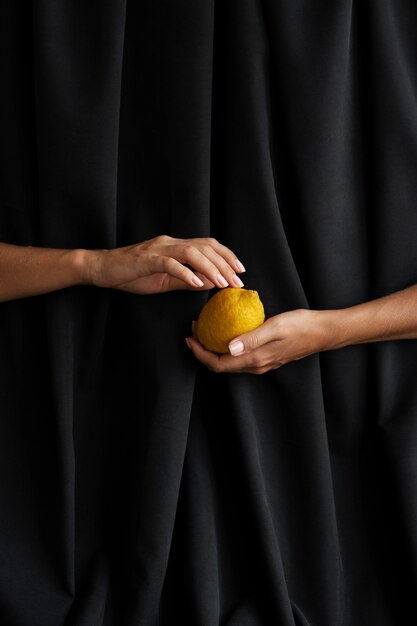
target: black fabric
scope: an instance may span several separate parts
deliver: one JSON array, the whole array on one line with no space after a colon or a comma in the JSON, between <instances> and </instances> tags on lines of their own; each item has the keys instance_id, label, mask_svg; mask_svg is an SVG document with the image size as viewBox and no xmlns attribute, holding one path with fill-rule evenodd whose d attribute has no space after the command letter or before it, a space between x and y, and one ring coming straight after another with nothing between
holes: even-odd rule
<instances>
[{"instance_id":1,"label":"black fabric","mask_svg":"<svg viewBox=\"0 0 417 626\"><path fill-rule=\"evenodd\" d=\"M183 341L208 294L183 292L143 297L91 287L77 287L0 305L0 623L5 626L391 626L416 622L417 520L417 345L413 340L365 344L313 355L262 376L213 374L197 363ZM32 2L1 1L0 240L21 245L102 248L124 245L162 234L183 237L213 236L234 250L247 267L244 286L258 290L269 316L294 308L342 308L396 291L417 282L417 9L414 0L316 0L155 0L39 0Z\"/></svg>"}]
</instances>

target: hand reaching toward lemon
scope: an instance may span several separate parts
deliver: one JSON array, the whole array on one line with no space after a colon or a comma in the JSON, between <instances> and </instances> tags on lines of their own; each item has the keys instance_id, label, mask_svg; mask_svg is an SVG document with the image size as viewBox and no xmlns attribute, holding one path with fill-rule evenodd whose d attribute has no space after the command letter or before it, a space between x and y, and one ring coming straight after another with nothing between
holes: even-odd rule
<instances>
[{"instance_id":1,"label":"hand reaching toward lemon","mask_svg":"<svg viewBox=\"0 0 417 626\"><path fill-rule=\"evenodd\" d=\"M244 286L237 274L245 271L244 267L231 250L212 238L178 239L164 235L133 245L107 250L94 250L84 251L88 259L85 283L101 287L118 289L137 294L159 293L179 289L207 290L214 287L223 288L230 286L240 287Z\"/></svg>"},{"instance_id":2,"label":"hand reaching toward lemon","mask_svg":"<svg viewBox=\"0 0 417 626\"><path fill-rule=\"evenodd\" d=\"M242 288L243 284L237 274L246 270L231 250L212 238L179 239L163 235L136 244L109 249L55 248L24 246L0 242L0 302L39 295L77 285L86 285L123 290L135 294L153 294L180 289L187 289L199 291L230 286Z\"/></svg>"}]
</instances>

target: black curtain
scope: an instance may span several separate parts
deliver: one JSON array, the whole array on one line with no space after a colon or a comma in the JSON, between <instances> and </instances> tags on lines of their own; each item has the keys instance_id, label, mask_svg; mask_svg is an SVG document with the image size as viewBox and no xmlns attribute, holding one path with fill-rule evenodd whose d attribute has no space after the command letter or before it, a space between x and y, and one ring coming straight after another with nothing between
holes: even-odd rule
<instances>
[{"instance_id":1,"label":"black curtain","mask_svg":"<svg viewBox=\"0 0 417 626\"><path fill-rule=\"evenodd\" d=\"M148 297L82 286L0 305L0 623L5 626L390 626L416 622L417 530L417 343L406 340L357 345L313 355L261 376L213 374L196 361L183 342L208 294L181 292ZM213 236L235 251L247 268L245 287L258 290L268 317L294 308L337 309L379 297L417 282L417 10L415 0L192 0L42 0L30 1L0 0L0 241L31 246L105 248L130 244L161 234L182 237Z\"/></svg>"}]
</instances>

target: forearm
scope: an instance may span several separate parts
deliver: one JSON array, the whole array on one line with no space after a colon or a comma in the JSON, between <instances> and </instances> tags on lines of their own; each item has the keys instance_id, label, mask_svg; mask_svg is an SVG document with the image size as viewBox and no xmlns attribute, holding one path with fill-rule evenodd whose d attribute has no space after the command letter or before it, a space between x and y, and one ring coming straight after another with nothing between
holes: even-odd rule
<instances>
[{"instance_id":1,"label":"forearm","mask_svg":"<svg viewBox=\"0 0 417 626\"><path fill-rule=\"evenodd\" d=\"M86 250L72 250L18 246L0 243L0 302L24 297L37 295L84 283L85 277Z\"/></svg>"},{"instance_id":2,"label":"forearm","mask_svg":"<svg viewBox=\"0 0 417 626\"><path fill-rule=\"evenodd\" d=\"M337 310L327 310L321 311L326 346L325 349L331 349L340 348L348 345L381 341L404 339L417 339L417 284L405 289L386 296L350 307Z\"/></svg>"}]
</instances>

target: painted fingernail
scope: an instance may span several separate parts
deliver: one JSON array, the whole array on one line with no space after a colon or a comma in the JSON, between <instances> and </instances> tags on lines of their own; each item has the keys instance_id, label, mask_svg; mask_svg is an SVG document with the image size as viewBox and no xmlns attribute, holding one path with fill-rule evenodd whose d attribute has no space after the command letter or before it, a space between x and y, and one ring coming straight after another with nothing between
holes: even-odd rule
<instances>
[{"instance_id":1,"label":"painted fingernail","mask_svg":"<svg viewBox=\"0 0 417 626\"><path fill-rule=\"evenodd\" d=\"M226 279L220 274L217 275L217 280L219 284L223 287L227 287L228 285L228 283Z\"/></svg>"},{"instance_id":2,"label":"painted fingernail","mask_svg":"<svg viewBox=\"0 0 417 626\"><path fill-rule=\"evenodd\" d=\"M244 284L238 276L233 276L232 281L235 286L240 288L243 287Z\"/></svg>"},{"instance_id":3,"label":"painted fingernail","mask_svg":"<svg viewBox=\"0 0 417 626\"><path fill-rule=\"evenodd\" d=\"M242 341L237 341L230 344L229 345L229 349L230 353L234 356L241 354L244 350L244 345Z\"/></svg>"},{"instance_id":4,"label":"painted fingernail","mask_svg":"<svg viewBox=\"0 0 417 626\"><path fill-rule=\"evenodd\" d=\"M245 272L246 270L243 264L238 260L237 259L235 263L239 272Z\"/></svg>"},{"instance_id":5,"label":"painted fingernail","mask_svg":"<svg viewBox=\"0 0 417 626\"><path fill-rule=\"evenodd\" d=\"M192 279L192 281L197 287L201 287L204 286L204 282L201 279L194 275Z\"/></svg>"}]
</instances>

